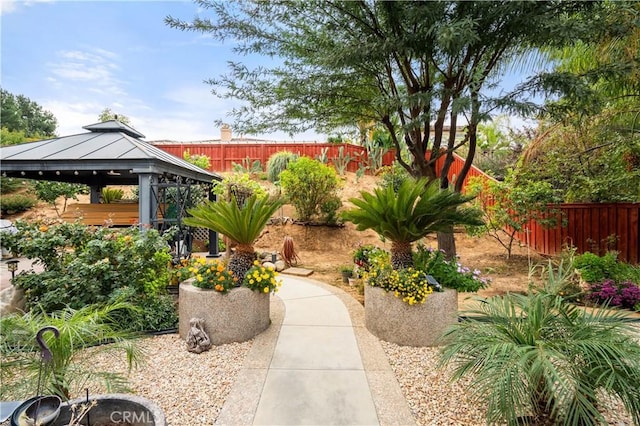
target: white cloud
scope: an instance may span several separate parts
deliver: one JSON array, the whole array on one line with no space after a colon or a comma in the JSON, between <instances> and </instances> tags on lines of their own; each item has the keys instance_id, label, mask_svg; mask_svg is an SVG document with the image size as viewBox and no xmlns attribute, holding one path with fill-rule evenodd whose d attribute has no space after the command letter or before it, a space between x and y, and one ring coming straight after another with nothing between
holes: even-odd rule
<instances>
[{"instance_id":1,"label":"white cloud","mask_svg":"<svg viewBox=\"0 0 640 426\"><path fill-rule=\"evenodd\" d=\"M85 131L81 127L97 122L99 113L103 110L104 106L94 102L81 102L73 103L61 101L44 101L42 104L43 109L51 111L57 119L58 125L56 132L59 136L63 136L81 133Z\"/></svg>"},{"instance_id":2,"label":"white cloud","mask_svg":"<svg viewBox=\"0 0 640 426\"><path fill-rule=\"evenodd\" d=\"M13 0L0 0L0 15L12 13L19 9L19 7L29 7L35 4L40 3L50 3L56 0L25 0L21 1Z\"/></svg>"},{"instance_id":3,"label":"white cloud","mask_svg":"<svg viewBox=\"0 0 640 426\"><path fill-rule=\"evenodd\" d=\"M18 6L16 1L14 0L0 0L0 15L11 13L15 11L16 11Z\"/></svg>"},{"instance_id":4,"label":"white cloud","mask_svg":"<svg viewBox=\"0 0 640 426\"><path fill-rule=\"evenodd\" d=\"M116 74L120 67L116 61L118 58L117 54L104 49L96 48L90 48L90 50L63 50L55 53L59 60L46 64L50 72L61 84L67 83L73 85L74 90L78 90L78 84L89 83L93 86L88 89L95 93L102 94L110 94L120 96L126 95L123 82L118 78Z\"/></svg>"}]
</instances>

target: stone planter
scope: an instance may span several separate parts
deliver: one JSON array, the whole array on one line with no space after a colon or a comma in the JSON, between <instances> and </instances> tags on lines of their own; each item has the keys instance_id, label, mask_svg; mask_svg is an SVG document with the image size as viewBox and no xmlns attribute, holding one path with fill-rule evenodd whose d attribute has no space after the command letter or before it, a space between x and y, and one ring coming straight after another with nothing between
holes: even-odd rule
<instances>
[{"instance_id":1,"label":"stone planter","mask_svg":"<svg viewBox=\"0 0 640 426\"><path fill-rule=\"evenodd\" d=\"M192 285L192 279L180 284L179 299L179 334L182 339L186 339L189 331L189 322L191 318L203 318L206 331L213 345L219 345L234 342L248 341L269 327L270 321L270 295L253 291L245 287L238 287L231 290L225 295L213 290L199 288Z\"/></svg>"},{"instance_id":2,"label":"stone planter","mask_svg":"<svg viewBox=\"0 0 640 426\"><path fill-rule=\"evenodd\" d=\"M365 285L365 324L367 329L380 339L400 345L421 347L437 345L441 335L449 326L457 322L458 307L457 300L457 291L448 288L443 292L435 292L429 295L424 304L409 305L393 295L380 288Z\"/></svg>"}]
</instances>

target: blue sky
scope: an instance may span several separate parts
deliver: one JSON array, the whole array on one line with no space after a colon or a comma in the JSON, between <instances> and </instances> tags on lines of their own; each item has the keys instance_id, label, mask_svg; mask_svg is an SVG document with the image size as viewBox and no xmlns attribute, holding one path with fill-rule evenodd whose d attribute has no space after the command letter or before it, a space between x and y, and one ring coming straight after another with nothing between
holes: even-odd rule
<instances>
[{"instance_id":1,"label":"blue sky","mask_svg":"<svg viewBox=\"0 0 640 426\"><path fill-rule=\"evenodd\" d=\"M233 107L233 101L220 99L210 93L211 87L202 81L225 73L227 60L232 58L230 46L221 44L199 33L184 32L167 27L162 20L168 15L189 21L200 12L192 1L18 1L1 0L1 87L16 95L23 94L53 113L58 121L57 134L64 135L84 132L82 126L96 122L101 111L107 107L130 118L134 127L146 136L146 140L169 139L185 141L219 138L220 132L213 120L227 120L227 112ZM311 132L291 137L283 132L264 136L279 140L324 140L324 136Z\"/></svg>"},{"instance_id":2,"label":"blue sky","mask_svg":"<svg viewBox=\"0 0 640 426\"><path fill-rule=\"evenodd\" d=\"M213 120L230 121L227 115L236 101L220 99L210 93L211 87L202 81L223 74L227 68L227 61L233 58L230 45L220 43L200 33L184 32L167 27L162 20L168 15L188 21L202 12L191 0L82 1L54 0L0 0L1 50L1 87L14 94L26 96L54 114L58 121L58 136L84 132L82 126L94 123L104 107L130 117L133 126L151 140L165 139L188 141L220 138L220 131ZM325 136L311 132L291 136L283 132L260 136L275 140L326 140ZM510 76L503 84L512 87L520 76ZM515 119L511 123L517 127L523 121Z\"/></svg>"}]
</instances>

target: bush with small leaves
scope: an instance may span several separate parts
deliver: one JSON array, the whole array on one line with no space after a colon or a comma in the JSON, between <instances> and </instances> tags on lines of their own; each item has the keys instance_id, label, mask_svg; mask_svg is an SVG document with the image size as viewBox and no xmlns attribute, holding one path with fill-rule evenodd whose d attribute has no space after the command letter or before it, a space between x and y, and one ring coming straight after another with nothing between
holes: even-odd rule
<instances>
[{"instance_id":1,"label":"bush with small leaves","mask_svg":"<svg viewBox=\"0 0 640 426\"><path fill-rule=\"evenodd\" d=\"M0 198L0 211L4 214L21 212L26 211L32 208L36 205L37 201L33 196L22 194L10 194L6 195L2 195Z\"/></svg>"},{"instance_id":2,"label":"bush with small leaves","mask_svg":"<svg viewBox=\"0 0 640 426\"><path fill-rule=\"evenodd\" d=\"M285 196L294 206L299 219L303 221L309 221L321 213L320 208L323 204L336 196L339 182L336 172L332 167L306 157L302 157L290 163L287 168L280 175L280 181Z\"/></svg>"},{"instance_id":3,"label":"bush with small leaves","mask_svg":"<svg viewBox=\"0 0 640 426\"><path fill-rule=\"evenodd\" d=\"M0 177L0 194L4 195L7 194L14 193L26 186L28 187L30 186L29 182L21 179Z\"/></svg>"},{"instance_id":4,"label":"bush with small leaves","mask_svg":"<svg viewBox=\"0 0 640 426\"><path fill-rule=\"evenodd\" d=\"M241 207L245 200L254 194L259 198L263 198L268 196L268 194L262 186L251 178L248 173L232 173L224 178L221 182L216 182L214 185L213 192L225 200L230 200L234 196Z\"/></svg>"},{"instance_id":5,"label":"bush with small leaves","mask_svg":"<svg viewBox=\"0 0 640 426\"><path fill-rule=\"evenodd\" d=\"M68 306L78 309L88 304L108 302L114 290L127 286L134 288L138 295L159 295L169 282L169 264L171 257L167 240L155 230L146 230L142 232L136 227L119 230L89 227L79 224L59 224L27 223L17 220L18 233L7 238L8 248L14 253L42 263L45 271L39 273L31 272L21 273L15 277L15 285L25 290L25 299L28 310L38 304L46 311L51 312Z\"/></svg>"}]
</instances>

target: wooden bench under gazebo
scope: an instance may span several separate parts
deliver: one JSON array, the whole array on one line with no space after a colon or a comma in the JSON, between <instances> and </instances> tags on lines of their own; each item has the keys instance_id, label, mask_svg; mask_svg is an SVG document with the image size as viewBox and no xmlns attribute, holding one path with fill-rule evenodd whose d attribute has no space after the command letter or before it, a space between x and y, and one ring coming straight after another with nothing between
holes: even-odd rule
<instances>
[{"instance_id":1,"label":"wooden bench under gazebo","mask_svg":"<svg viewBox=\"0 0 640 426\"><path fill-rule=\"evenodd\" d=\"M69 205L60 218L67 222L79 222L86 225L101 226L106 224L114 226L131 226L139 223L139 203L110 203L106 204L100 203L75 203ZM158 220L162 217L160 212L158 212Z\"/></svg>"}]
</instances>

